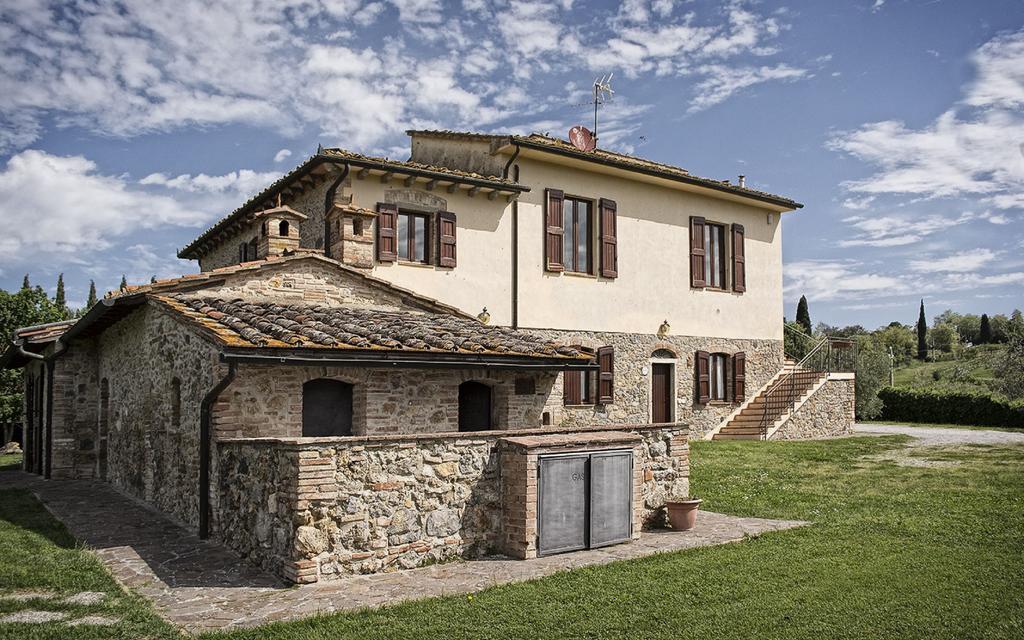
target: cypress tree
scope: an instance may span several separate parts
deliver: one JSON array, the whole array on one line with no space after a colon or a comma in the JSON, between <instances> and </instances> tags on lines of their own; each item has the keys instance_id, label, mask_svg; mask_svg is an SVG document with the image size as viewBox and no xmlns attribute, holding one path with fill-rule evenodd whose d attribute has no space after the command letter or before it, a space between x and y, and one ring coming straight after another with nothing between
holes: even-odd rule
<instances>
[{"instance_id":1,"label":"cypress tree","mask_svg":"<svg viewBox=\"0 0 1024 640\"><path fill-rule=\"evenodd\" d=\"M61 313L67 313L65 287L63 277L63 273L59 273L54 300L55 305Z\"/></svg>"},{"instance_id":2,"label":"cypress tree","mask_svg":"<svg viewBox=\"0 0 1024 640\"><path fill-rule=\"evenodd\" d=\"M796 314L796 322L800 324L804 327L804 330L809 336L812 332L812 326L806 297L802 295L798 303Z\"/></svg>"},{"instance_id":3,"label":"cypress tree","mask_svg":"<svg viewBox=\"0 0 1024 640\"><path fill-rule=\"evenodd\" d=\"M128 287L128 285L125 274L124 276L123 274L122 279L119 288L120 291L123 292L127 291Z\"/></svg>"},{"instance_id":4,"label":"cypress tree","mask_svg":"<svg viewBox=\"0 0 1024 640\"><path fill-rule=\"evenodd\" d=\"M925 315L923 300L921 300L919 318L917 324L918 352L918 359L923 360L927 358L928 351L926 337L927 339L927 323Z\"/></svg>"},{"instance_id":5,"label":"cypress tree","mask_svg":"<svg viewBox=\"0 0 1024 640\"><path fill-rule=\"evenodd\" d=\"M23 279L22 290L30 290L31 288L30 282L28 273L27 275L26 273Z\"/></svg>"},{"instance_id":6,"label":"cypress tree","mask_svg":"<svg viewBox=\"0 0 1024 640\"><path fill-rule=\"evenodd\" d=\"M980 322L980 329L979 344L988 344L992 342L993 337L989 318L986 314L982 314Z\"/></svg>"},{"instance_id":7,"label":"cypress tree","mask_svg":"<svg viewBox=\"0 0 1024 640\"><path fill-rule=\"evenodd\" d=\"M97 297L95 284L93 280L90 280L90 285L88 298L86 308L89 309L93 307L98 301Z\"/></svg>"}]
</instances>

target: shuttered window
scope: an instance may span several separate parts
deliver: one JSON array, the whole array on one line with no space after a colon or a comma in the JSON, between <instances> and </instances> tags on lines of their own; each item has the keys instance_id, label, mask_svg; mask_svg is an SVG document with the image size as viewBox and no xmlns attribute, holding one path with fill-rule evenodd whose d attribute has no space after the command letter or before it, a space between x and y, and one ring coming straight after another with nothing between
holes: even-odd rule
<instances>
[{"instance_id":1,"label":"shuttered window","mask_svg":"<svg viewBox=\"0 0 1024 640\"><path fill-rule=\"evenodd\" d=\"M377 227L377 258L379 262L394 262L397 258L397 244L396 231L398 212L397 206L389 203L377 203L378 214Z\"/></svg>"},{"instance_id":2,"label":"shuttered window","mask_svg":"<svg viewBox=\"0 0 1024 640\"><path fill-rule=\"evenodd\" d=\"M429 263L429 249L428 216L421 214L399 212L397 219L397 257L402 260L423 263Z\"/></svg>"},{"instance_id":3,"label":"shuttered window","mask_svg":"<svg viewBox=\"0 0 1024 640\"><path fill-rule=\"evenodd\" d=\"M727 248L726 229L724 225L709 223L705 222L704 226L705 234L704 248L705 254L705 286L711 288L722 289L726 288L726 252Z\"/></svg>"},{"instance_id":4,"label":"shuttered window","mask_svg":"<svg viewBox=\"0 0 1024 640\"><path fill-rule=\"evenodd\" d=\"M563 215L564 195L561 190L553 189L546 189L545 197L545 270L552 272L560 272L564 270L563 261L564 228Z\"/></svg>"},{"instance_id":5,"label":"shuttered window","mask_svg":"<svg viewBox=\"0 0 1024 640\"><path fill-rule=\"evenodd\" d=\"M593 376L591 372L587 371L567 371L563 373L563 402L565 406L582 405L590 405L594 404Z\"/></svg>"},{"instance_id":6,"label":"shuttered window","mask_svg":"<svg viewBox=\"0 0 1024 640\"><path fill-rule=\"evenodd\" d=\"M732 224L732 285L735 292L745 292L746 288L745 269L745 234L744 227L739 224Z\"/></svg>"},{"instance_id":7,"label":"shuttered window","mask_svg":"<svg viewBox=\"0 0 1024 640\"><path fill-rule=\"evenodd\" d=\"M597 349L597 356L599 368L598 379L598 398L597 400L599 404L610 404L614 402L614 348L611 346L604 346Z\"/></svg>"},{"instance_id":8,"label":"shuttered window","mask_svg":"<svg viewBox=\"0 0 1024 640\"><path fill-rule=\"evenodd\" d=\"M732 398L734 403L741 404L745 399L745 352L738 352L732 356L733 364L732 370L733 386L733 394Z\"/></svg>"},{"instance_id":9,"label":"shuttered window","mask_svg":"<svg viewBox=\"0 0 1024 640\"><path fill-rule=\"evenodd\" d=\"M563 197L563 268L565 272L585 273L589 274L593 272L591 243L593 226L592 221L592 205L591 201L574 198Z\"/></svg>"},{"instance_id":10,"label":"shuttered window","mask_svg":"<svg viewBox=\"0 0 1024 640\"><path fill-rule=\"evenodd\" d=\"M599 202L600 230L600 276L608 278L617 278L617 206L615 201L602 198Z\"/></svg>"},{"instance_id":11,"label":"shuttered window","mask_svg":"<svg viewBox=\"0 0 1024 640\"><path fill-rule=\"evenodd\" d=\"M700 404L705 404L709 402L711 393L710 386L710 353L703 351L696 351L695 363L697 386L697 402Z\"/></svg>"},{"instance_id":12,"label":"shuttered window","mask_svg":"<svg viewBox=\"0 0 1024 640\"><path fill-rule=\"evenodd\" d=\"M439 212L437 215L437 229L438 245L437 249L438 257L438 265L442 267L456 267L456 217L454 213L448 212Z\"/></svg>"},{"instance_id":13,"label":"shuttered window","mask_svg":"<svg viewBox=\"0 0 1024 640\"><path fill-rule=\"evenodd\" d=\"M691 287L696 288L704 288L706 284L705 259L705 218L693 216L690 219L690 263Z\"/></svg>"}]
</instances>

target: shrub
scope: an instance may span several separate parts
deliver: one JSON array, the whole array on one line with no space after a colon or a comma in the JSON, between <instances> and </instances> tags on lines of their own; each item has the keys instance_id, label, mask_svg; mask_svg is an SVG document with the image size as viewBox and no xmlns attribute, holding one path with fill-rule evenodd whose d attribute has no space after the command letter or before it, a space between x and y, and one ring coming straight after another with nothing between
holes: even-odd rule
<instances>
[{"instance_id":1,"label":"shrub","mask_svg":"<svg viewBox=\"0 0 1024 640\"><path fill-rule=\"evenodd\" d=\"M883 403L882 419L890 421L1014 427L1024 428L1024 402L1013 402L982 394L931 390L920 390L886 387L877 394Z\"/></svg>"}]
</instances>

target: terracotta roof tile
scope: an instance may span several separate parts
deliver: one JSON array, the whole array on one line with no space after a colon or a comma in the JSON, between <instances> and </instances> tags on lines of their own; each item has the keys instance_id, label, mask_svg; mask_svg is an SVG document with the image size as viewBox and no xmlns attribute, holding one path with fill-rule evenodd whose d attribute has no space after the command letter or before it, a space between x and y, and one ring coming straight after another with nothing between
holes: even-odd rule
<instances>
[{"instance_id":1,"label":"terracotta roof tile","mask_svg":"<svg viewBox=\"0 0 1024 640\"><path fill-rule=\"evenodd\" d=\"M14 331L15 338L31 344L52 342L61 336L72 326L77 322L77 318L63 321L19 328Z\"/></svg>"},{"instance_id":2,"label":"terracotta roof tile","mask_svg":"<svg viewBox=\"0 0 1024 640\"><path fill-rule=\"evenodd\" d=\"M406 311L386 311L358 308L293 305L199 297L193 294L174 294L155 298L160 302L214 333L225 343L238 347L382 350L517 356L590 360L593 356L574 347L559 345L530 334L503 327L489 326L468 318L447 314Z\"/></svg>"}]
</instances>

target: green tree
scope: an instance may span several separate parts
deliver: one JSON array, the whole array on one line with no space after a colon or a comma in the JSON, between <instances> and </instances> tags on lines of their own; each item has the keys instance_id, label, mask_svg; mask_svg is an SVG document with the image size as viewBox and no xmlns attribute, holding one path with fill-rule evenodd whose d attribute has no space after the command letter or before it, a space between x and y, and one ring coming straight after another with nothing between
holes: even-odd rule
<instances>
[{"instance_id":1,"label":"green tree","mask_svg":"<svg viewBox=\"0 0 1024 640\"><path fill-rule=\"evenodd\" d=\"M813 327L810 316L806 297L802 295L798 303L796 314L796 322L802 325L804 332L810 335Z\"/></svg>"},{"instance_id":2,"label":"green tree","mask_svg":"<svg viewBox=\"0 0 1024 640\"><path fill-rule=\"evenodd\" d=\"M914 356L915 338L913 331L908 327L897 322L895 322L882 329L876 330L873 335L881 348L887 354L891 351L898 365L907 365Z\"/></svg>"},{"instance_id":3,"label":"green tree","mask_svg":"<svg viewBox=\"0 0 1024 640\"><path fill-rule=\"evenodd\" d=\"M86 306L86 310L90 309L98 302L95 283L93 280L90 280L90 285L88 297Z\"/></svg>"},{"instance_id":4,"label":"green tree","mask_svg":"<svg viewBox=\"0 0 1024 640\"><path fill-rule=\"evenodd\" d=\"M954 324L947 323L940 323L931 330L930 334L932 347L940 351L948 353L954 352L959 345L959 334Z\"/></svg>"},{"instance_id":5,"label":"green tree","mask_svg":"<svg viewBox=\"0 0 1024 640\"><path fill-rule=\"evenodd\" d=\"M875 336L862 336L857 339L858 349L856 366L855 395L855 414L857 419L866 420L876 418L881 414L883 404L877 393L889 383L890 361L887 351Z\"/></svg>"},{"instance_id":6,"label":"green tree","mask_svg":"<svg viewBox=\"0 0 1024 640\"><path fill-rule=\"evenodd\" d=\"M55 304L40 287L24 286L15 294L0 289L0 333L5 343L10 340L15 330L21 327L58 321L62 319L62 314ZM22 415L22 372L18 370L0 370L0 421L19 421ZM24 284L28 283L27 275Z\"/></svg>"},{"instance_id":7,"label":"green tree","mask_svg":"<svg viewBox=\"0 0 1024 640\"><path fill-rule=\"evenodd\" d=\"M927 339L927 335L928 327L922 298L920 305L920 311L916 329L917 333L917 355L918 359L923 360L927 359L928 352Z\"/></svg>"},{"instance_id":8,"label":"green tree","mask_svg":"<svg viewBox=\"0 0 1024 640\"><path fill-rule=\"evenodd\" d=\"M58 310L62 312L64 318L70 317L70 313L66 301L65 285L64 284L63 273L60 273L58 277L55 296L54 299L54 304Z\"/></svg>"},{"instance_id":9,"label":"green tree","mask_svg":"<svg viewBox=\"0 0 1024 640\"><path fill-rule=\"evenodd\" d=\"M980 321L979 336L979 344L988 344L993 342L993 337L991 325L989 318L987 314L982 314Z\"/></svg>"},{"instance_id":10,"label":"green tree","mask_svg":"<svg viewBox=\"0 0 1024 640\"><path fill-rule=\"evenodd\" d=\"M32 289L31 288L30 280L28 274L25 274L23 280L22 286L22 290Z\"/></svg>"},{"instance_id":11,"label":"green tree","mask_svg":"<svg viewBox=\"0 0 1024 640\"><path fill-rule=\"evenodd\" d=\"M123 292L127 291L128 287L128 285L125 274L124 276L123 274L119 287L119 291Z\"/></svg>"},{"instance_id":12,"label":"green tree","mask_svg":"<svg viewBox=\"0 0 1024 640\"><path fill-rule=\"evenodd\" d=\"M1011 322L1006 349L996 367L996 372L1000 390L1011 400L1024 399L1024 322Z\"/></svg>"}]
</instances>

